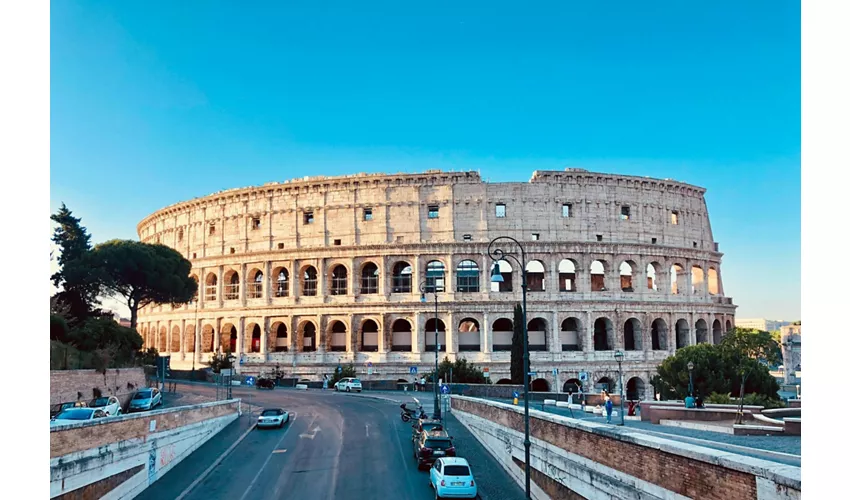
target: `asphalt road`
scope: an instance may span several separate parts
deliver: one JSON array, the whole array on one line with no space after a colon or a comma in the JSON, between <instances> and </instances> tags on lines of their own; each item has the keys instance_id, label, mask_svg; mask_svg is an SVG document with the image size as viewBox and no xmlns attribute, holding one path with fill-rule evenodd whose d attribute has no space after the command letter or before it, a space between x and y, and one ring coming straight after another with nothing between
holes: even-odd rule
<instances>
[{"instance_id":1,"label":"asphalt road","mask_svg":"<svg viewBox=\"0 0 850 500\"><path fill-rule=\"evenodd\" d=\"M191 455L140 495L140 499L180 498L184 500L223 498L236 500L285 498L310 499L418 499L435 498L428 484L428 472L418 470L412 456L411 427L400 420L397 402L318 390L302 391L283 389L268 391L251 388L234 388L233 395L258 406L285 408L293 417L283 429L249 430L245 438L207 475L195 485L190 485L250 426L245 420L256 419L256 415L242 418ZM484 500L522 498L522 491L493 458L454 418L448 417L449 433L455 436L458 455L468 459L478 479L480 496ZM199 394L215 394L212 386L183 386L178 390ZM430 413L431 405L423 398L426 412Z\"/></svg>"}]
</instances>

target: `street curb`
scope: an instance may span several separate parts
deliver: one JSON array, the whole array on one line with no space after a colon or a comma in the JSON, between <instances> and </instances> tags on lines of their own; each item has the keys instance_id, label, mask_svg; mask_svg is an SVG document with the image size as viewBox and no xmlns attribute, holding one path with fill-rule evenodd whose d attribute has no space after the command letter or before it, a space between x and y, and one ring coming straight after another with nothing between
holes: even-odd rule
<instances>
[{"instance_id":1,"label":"street curb","mask_svg":"<svg viewBox=\"0 0 850 500\"><path fill-rule=\"evenodd\" d=\"M366 398L376 400L389 402L396 403L403 403L403 401L386 397L371 395L357 394L339 393L344 395L347 397L355 397Z\"/></svg>"},{"instance_id":2,"label":"street curb","mask_svg":"<svg viewBox=\"0 0 850 500\"><path fill-rule=\"evenodd\" d=\"M213 469L219 465L232 451L239 444L255 429L257 423L254 423L223 453L219 456L213 464L212 464L182 492L174 500L181 500L186 496L202 481L211 473Z\"/></svg>"}]
</instances>

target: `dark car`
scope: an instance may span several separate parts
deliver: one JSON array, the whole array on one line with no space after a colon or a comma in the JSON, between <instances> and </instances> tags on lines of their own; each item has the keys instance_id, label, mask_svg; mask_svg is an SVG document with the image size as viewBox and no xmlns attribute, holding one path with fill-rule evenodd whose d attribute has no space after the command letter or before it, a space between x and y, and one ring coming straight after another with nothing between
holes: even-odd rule
<instances>
[{"instance_id":1,"label":"dark car","mask_svg":"<svg viewBox=\"0 0 850 500\"><path fill-rule=\"evenodd\" d=\"M444 457L452 457L456 456L456 451L451 438L444 430L437 430L430 432L426 431L420 433L418 439L413 441L413 455L416 460L420 470L431 466L436 459Z\"/></svg>"},{"instance_id":2,"label":"dark car","mask_svg":"<svg viewBox=\"0 0 850 500\"><path fill-rule=\"evenodd\" d=\"M427 432L439 431L444 429L441 421L432 419L422 419L420 420L415 420L412 426L412 438L414 441L419 438L420 433L424 431Z\"/></svg>"},{"instance_id":3,"label":"dark car","mask_svg":"<svg viewBox=\"0 0 850 500\"><path fill-rule=\"evenodd\" d=\"M275 386L275 380L271 378L263 377L259 377L256 382L256 387L259 389L268 389L273 390Z\"/></svg>"}]
</instances>

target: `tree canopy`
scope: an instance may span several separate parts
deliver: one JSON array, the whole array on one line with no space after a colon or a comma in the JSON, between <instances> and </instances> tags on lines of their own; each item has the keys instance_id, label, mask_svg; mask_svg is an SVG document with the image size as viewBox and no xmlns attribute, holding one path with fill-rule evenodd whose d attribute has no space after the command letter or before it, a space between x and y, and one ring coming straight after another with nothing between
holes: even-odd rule
<instances>
[{"instance_id":1,"label":"tree canopy","mask_svg":"<svg viewBox=\"0 0 850 500\"><path fill-rule=\"evenodd\" d=\"M55 294L54 299L67 307L68 312L66 319L70 326L76 326L84 322L87 318L97 315L98 299L100 287L87 259L91 250L91 237L86 228L81 225L81 219L73 216L72 212L63 203L57 212L50 217L56 224L51 240L58 245L60 251L57 261L60 269L51 276L51 281L60 291Z\"/></svg>"},{"instance_id":2,"label":"tree canopy","mask_svg":"<svg viewBox=\"0 0 850 500\"><path fill-rule=\"evenodd\" d=\"M438 382L441 378L445 384L451 380L452 383L473 383L482 384L487 382L482 370L464 358L460 358L453 362L446 357L438 364L438 373L435 382ZM433 380L433 370L428 376Z\"/></svg>"},{"instance_id":3,"label":"tree canopy","mask_svg":"<svg viewBox=\"0 0 850 500\"><path fill-rule=\"evenodd\" d=\"M91 265L96 271L101 284L108 292L123 297L131 312L131 329L136 327L138 309L152 303L182 304L191 301L198 289L197 282L189 276L192 264L178 252L164 245L143 243L130 240L111 240L96 246L91 253Z\"/></svg>"},{"instance_id":4,"label":"tree canopy","mask_svg":"<svg viewBox=\"0 0 850 500\"><path fill-rule=\"evenodd\" d=\"M335 383L344 378L357 378L356 370L353 364L349 363L349 364L340 366L341 370L334 369L333 375L329 382L329 387L333 387Z\"/></svg>"}]
</instances>

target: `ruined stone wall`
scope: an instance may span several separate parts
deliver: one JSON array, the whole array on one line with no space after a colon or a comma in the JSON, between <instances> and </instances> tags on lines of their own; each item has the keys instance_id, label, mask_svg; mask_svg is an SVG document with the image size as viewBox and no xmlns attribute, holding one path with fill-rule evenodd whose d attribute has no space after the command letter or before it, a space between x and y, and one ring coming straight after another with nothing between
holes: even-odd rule
<instances>
[{"instance_id":1,"label":"ruined stone wall","mask_svg":"<svg viewBox=\"0 0 850 500\"><path fill-rule=\"evenodd\" d=\"M147 386L143 368L108 369L105 375L94 370L50 370L50 405L68 402L74 402L80 400L88 402L94 398L94 389L99 389L103 396L116 395L125 406L136 389Z\"/></svg>"}]
</instances>

